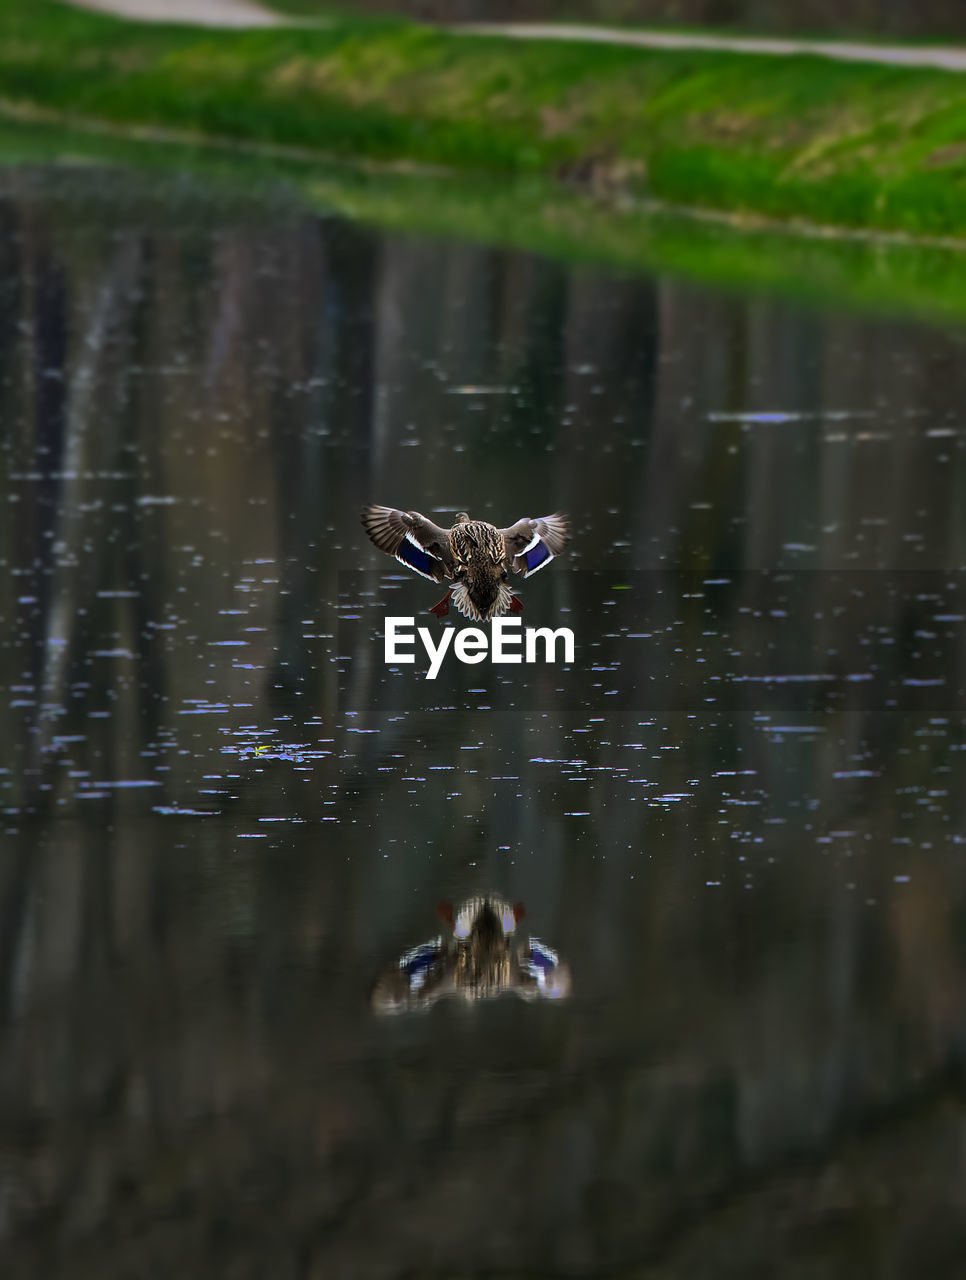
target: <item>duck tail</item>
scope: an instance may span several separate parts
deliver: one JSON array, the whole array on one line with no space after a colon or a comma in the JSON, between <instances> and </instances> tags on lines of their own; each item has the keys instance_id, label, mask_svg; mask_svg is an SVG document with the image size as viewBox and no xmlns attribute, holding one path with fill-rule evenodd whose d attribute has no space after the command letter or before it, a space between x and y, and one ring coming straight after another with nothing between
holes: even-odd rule
<instances>
[{"instance_id":1,"label":"duck tail","mask_svg":"<svg viewBox=\"0 0 966 1280\"><path fill-rule=\"evenodd\" d=\"M517 613L522 610L522 603L516 600L508 586L502 582L499 586L496 597L485 611L481 611L471 598L465 583L461 582L452 591L451 602L461 615L473 621L489 621L510 612Z\"/></svg>"}]
</instances>

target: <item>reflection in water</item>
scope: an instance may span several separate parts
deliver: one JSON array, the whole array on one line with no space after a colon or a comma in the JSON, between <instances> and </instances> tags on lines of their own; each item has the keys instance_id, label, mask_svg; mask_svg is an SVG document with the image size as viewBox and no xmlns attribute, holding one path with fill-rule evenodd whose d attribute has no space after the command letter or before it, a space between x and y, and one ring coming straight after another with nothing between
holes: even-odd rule
<instances>
[{"instance_id":1,"label":"reflection in water","mask_svg":"<svg viewBox=\"0 0 966 1280\"><path fill-rule=\"evenodd\" d=\"M521 904L513 905L495 896L476 896L456 907L446 902L437 910L450 929L450 937L439 936L408 950L379 977L372 994L372 1008L381 1013L427 1007L446 995L458 995L467 1000L485 999L511 992L528 999L539 997L557 999L570 994L570 971L550 948L532 936L524 940L515 940L516 927L526 912Z\"/></svg>"},{"instance_id":2,"label":"reflection in water","mask_svg":"<svg viewBox=\"0 0 966 1280\"><path fill-rule=\"evenodd\" d=\"M960 1276L966 1249L966 857L966 430L966 337L958 330L568 267L537 257L389 234L305 213L280 192L262 201L209 191L192 180L57 171L7 174L0 185L0 923L0 1270L17 1280L182 1274L247 1280L475 1273L746 1280L791 1257L821 1280ZM444 666L437 681L383 662L383 619L421 611L425 585L368 545L357 512L373 496L411 493L431 512L568 511L574 550L527 586L527 607L574 630L576 662L525 668ZM425 903L477 899L493 886L531 907L533 932L559 947L576 979L568 1000L440 1000L428 1018L373 1018L371 978L427 934Z\"/></svg>"}]
</instances>

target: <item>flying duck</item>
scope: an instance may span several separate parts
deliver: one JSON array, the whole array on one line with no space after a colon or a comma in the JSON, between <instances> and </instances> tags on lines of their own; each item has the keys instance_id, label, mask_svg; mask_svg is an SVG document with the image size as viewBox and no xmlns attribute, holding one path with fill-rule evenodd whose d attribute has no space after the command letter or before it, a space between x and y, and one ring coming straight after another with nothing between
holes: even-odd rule
<instances>
[{"instance_id":1,"label":"flying duck","mask_svg":"<svg viewBox=\"0 0 966 1280\"><path fill-rule=\"evenodd\" d=\"M407 512L384 506L369 505L362 509L362 524L375 546L425 578L439 583L449 578L456 583L430 611L440 618L449 613L449 599L464 617L486 622L508 612L521 613L523 605L506 584L510 568L527 578L538 571L564 550L569 538L568 518L560 513L538 518L523 518L503 530L485 521L471 519L467 513L459 513L451 529L439 527L417 511Z\"/></svg>"}]
</instances>

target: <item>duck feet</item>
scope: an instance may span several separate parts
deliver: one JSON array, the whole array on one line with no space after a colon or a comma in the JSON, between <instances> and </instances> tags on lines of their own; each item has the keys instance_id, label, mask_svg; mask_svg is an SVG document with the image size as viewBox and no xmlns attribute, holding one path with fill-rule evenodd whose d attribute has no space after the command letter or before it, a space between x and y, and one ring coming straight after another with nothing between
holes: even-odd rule
<instances>
[{"instance_id":1,"label":"duck feet","mask_svg":"<svg viewBox=\"0 0 966 1280\"><path fill-rule=\"evenodd\" d=\"M449 600L452 593L452 588L446 592L443 598L428 611L434 614L437 618L441 619L449 613Z\"/></svg>"},{"instance_id":2,"label":"duck feet","mask_svg":"<svg viewBox=\"0 0 966 1280\"><path fill-rule=\"evenodd\" d=\"M512 594L509 607L509 613L516 614L522 613L524 607L523 602L519 600L520 599Z\"/></svg>"}]
</instances>

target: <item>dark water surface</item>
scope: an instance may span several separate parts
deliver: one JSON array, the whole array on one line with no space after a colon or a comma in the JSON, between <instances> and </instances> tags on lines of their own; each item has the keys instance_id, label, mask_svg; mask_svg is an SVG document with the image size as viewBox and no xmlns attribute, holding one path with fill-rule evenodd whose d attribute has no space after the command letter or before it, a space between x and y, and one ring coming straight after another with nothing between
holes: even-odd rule
<instances>
[{"instance_id":1,"label":"dark water surface","mask_svg":"<svg viewBox=\"0 0 966 1280\"><path fill-rule=\"evenodd\" d=\"M961 331L711 292L675 280L598 274L519 254L378 233L273 200L209 194L197 180L38 171L6 174L0 184L0 463L3 490L0 913L0 1250L5 1277L423 1277L427 1276L886 1277L962 1275L966 1244L966 814L963 795L966 580L966 337ZM369 548L357 517L366 500L495 520L567 510L575 531L572 551L522 588L526 623L574 629L575 663L525 666L385 666L383 617L426 614L440 591ZM440 931L435 904L493 892L527 905L524 925L565 960L573 984L566 1000L454 998L385 1018L370 1009L372 986L396 957Z\"/></svg>"}]
</instances>

